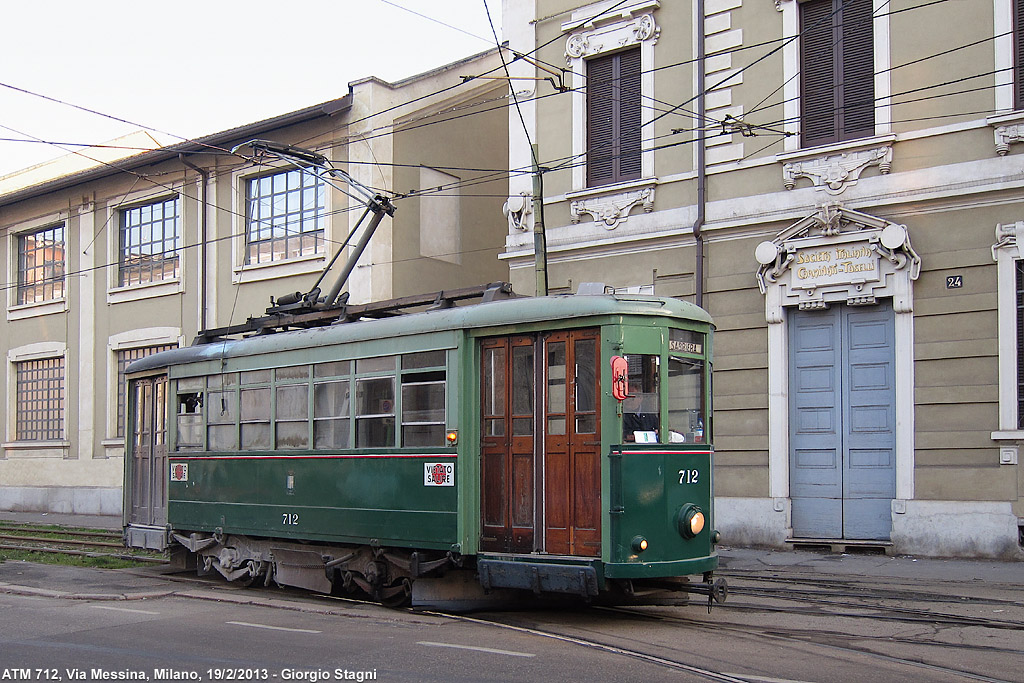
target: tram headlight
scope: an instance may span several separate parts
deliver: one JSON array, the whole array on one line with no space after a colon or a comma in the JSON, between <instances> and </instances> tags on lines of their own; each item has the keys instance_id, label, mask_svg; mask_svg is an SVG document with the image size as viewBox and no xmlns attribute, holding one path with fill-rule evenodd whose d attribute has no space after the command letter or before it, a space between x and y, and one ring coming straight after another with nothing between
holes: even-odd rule
<instances>
[{"instance_id":1,"label":"tram headlight","mask_svg":"<svg viewBox=\"0 0 1024 683\"><path fill-rule=\"evenodd\" d=\"M644 551L648 548L648 540L641 535L638 535L633 538L631 542L631 546L632 550L636 553L640 553Z\"/></svg>"},{"instance_id":2,"label":"tram headlight","mask_svg":"<svg viewBox=\"0 0 1024 683\"><path fill-rule=\"evenodd\" d=\"M446 441L449 446L456 446L458 442L458 430L449 430L446 434Z\"/></svg>"},{"instance_id":3,"label":"tram headlight","mask_svg":"<svg viewBox=\"0 0 1024 683\"><path fill-rule=\"evenodd\" d=\"M704 528L706 520L704 513L699 506L692 503L688 503L680 510L677 521L678 529L680 534L687 539L696 537Z\"/></svg>"}]
</instances>

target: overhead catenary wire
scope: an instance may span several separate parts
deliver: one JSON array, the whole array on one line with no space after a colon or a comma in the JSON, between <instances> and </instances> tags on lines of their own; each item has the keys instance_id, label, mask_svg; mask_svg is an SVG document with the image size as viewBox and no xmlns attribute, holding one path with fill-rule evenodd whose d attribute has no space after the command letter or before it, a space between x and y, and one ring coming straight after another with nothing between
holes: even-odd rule
<instances>
[{"instance_id":1,"label":"overhead catenary wire","mask_svg":"<svg viewBox=\"0 0 1024 683\"><path fill-rule=\"evenodd\" d=\"M890 10L889 14L894 14L922 8L948 1L949 0L931 0L933 1L906 8L902 8L895 10ZM54 98L50 98L44 95L38 95L38 96L67 104L84 110L89 111L101 116L105 116L114 120L126 122L126 120L119 117L109 115L86 108L82 108L72 104L63 102ZM786 40L785 38L781 39L774 39L752 46L742 46L727 52L736 52L753 48L754 47L775 43ZM659 70L692 63L692 60L685 60L677 63L655 67L653 70ZM436 94L458 87L458 83L455 86L451 86L427 95L425 95L412 101L412 102L429 97ZM357 119L350 123L357 123L390 110L385 109L380 112L373 112L369 114L361 119ZM556 37L527 54L532 54L537 52L544 47L557 40L560 36L556 36ZM612 11L622 4L621 2L606 9L595 17L599 17L604 13ZM672 105L672 111L667 113L674 113L677 111L683 109L678 105ZM391 108L392 110L403 106L407 106L410 102L403 102ZM218 148L214 146L214 151L223 153L226 151L221 148ZM722 124L722 121L713 121L713 125L717 126ZM174 135L173 136L183 140L187 140L189 139ZM717 85L711 88L720 87L721 86ZM162 132L155 129L149 128L152 130ZM492 69L488 74L495 71ZM188 140L191 142L197 142L193 140ZM168 135L173 135L169 133L164 133ZM736 74L732 74L730 77L734 76ZM0 85L7 85L1 83ZM689 114L693 117L692 113ZM28 92L32 91L24 91ZM135 125L139 124L131 124Z\"/></svg>"},{"instance_id":2,"label":"overhead catenary wire","mask_svg":"<svg viewBox=\"0 0 1024 683\"><path fill-rule=\"evenodd\" d=\"M488 182L492 179L475 178L473 179L468 179L459 183L461 184L454 184L450 186L444 187L437 191L433 191L427 190L415 193L416 196L424 196L453 189L456 187L464 187L471 186L471 184L477 184L483 182ZM933 0L935 1L909 8L904 8L899 10L891 11L892 13L908 11L937 4L948 1L949 0ZM947 54L958 49L963 49L977 44L989 39L985 39L982 41L975 41L975 43L970 44L956 48L949 49L935 55L926 57L919 60L915 60L915 62L931 58L943 54ZM568 168L572 166L565 165L568 162L576 157L569 157L559 161L562 168ZM488 171L496 174L505 174L509 173L509 170L505 169L495 169ZM655 149L662 149L675 145L663 145L652 148ZM899 93L895 94L890 94L889 97L900 97ZM216 150L212 153L224 153L223 150L214 149ZM889 106L894 106L897 104L905 104L908 102L898 102ZM895 69L906 65L898 65L891 68ZM941 95L936 95L935 97L949 96L946 94ZM673 110L679 109L678 105L674 105ZM520 172L524 173L529 172L523 168ZM928 87L939 87L939 85L934 86L925 86ZM398 164L389 164L391 165L398 166ZM666 66L656 68L667 68ZM403 106L407 103L402 103L404 104L399 106ZM408 165L412 167L416 165ZM401 196L396 197L401 199ZM753 65L747 65L752 67ZM697 130L696 128L691 130ZM345 163L351 163L350 161ZM369 161L364 163L370 163ZM553 41L549 41L549 43Z\"/></svg>"}]
</instances>

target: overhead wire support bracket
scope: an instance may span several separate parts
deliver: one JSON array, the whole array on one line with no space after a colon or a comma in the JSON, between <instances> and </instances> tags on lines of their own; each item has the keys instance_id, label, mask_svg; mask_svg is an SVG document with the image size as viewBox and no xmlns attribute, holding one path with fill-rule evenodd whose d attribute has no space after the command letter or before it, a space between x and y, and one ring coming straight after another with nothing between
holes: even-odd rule
<instances>
[{"instance_id":1,"label":"overhead wire support bracket","mask_svg":"<svg viewBox=\"0 0 1024 683\"><path fill-rule=\"evenodd\" d=\"M536 68L553 75L546 77L511 76L487 76L483 75L471 76L461 76L463 83L478 79L485 80L496 80L509 81L518 80L545 81L550 83L554 89L561 93L571 90L570 86L565 85L565 81L566 69L554 69L531 58L524 54L512 51L516 60L522 59Z\"/></svg>"}]
</instances>

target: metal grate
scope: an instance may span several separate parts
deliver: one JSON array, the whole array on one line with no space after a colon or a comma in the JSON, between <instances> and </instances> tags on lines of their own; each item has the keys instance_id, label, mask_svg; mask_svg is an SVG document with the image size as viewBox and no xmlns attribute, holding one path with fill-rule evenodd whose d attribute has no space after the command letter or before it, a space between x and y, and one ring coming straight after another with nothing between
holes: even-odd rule
<instances>
[{"instance_id":1,"label":"metal grate","mask_svg":"<svg viewBox=\"0 0 1024 683\"><path fill-rule=\"evenodd\" d=\"M15 362L16 376L16 439L20 441L51 441L64 439L64 357Z\"/></svg>"},{"instance_id":2,"label":"metal grate","mask_svg":"<svg viewBox=\"0 0 1024 683\"><path fill-rule=\"evenodd\" d=\"M30 304L61 299L64 295L65 256L64 225L62 224L18 236L18 278L17 305Z\"/></svg>"},{"instance_id":3,"label":"metal grate","mask_svg":"<svg viewBox=\"0 0 1024 683\"><path fill-rule=\"evenodd\" d=\"M116 352L117 372L117 420L116 435L120 437L124 436L126 396L126 386L125 371L127 366L134 361L156 353L177 348L177 344L162 345L120 350Z\"/></svg>"},{"instance_id":4,"label":"metal grate","mask_svg":"<svg viewBox=\"0 0 1024 683\"><path fill-rule=\"evenodd\" d=\"M177 277L179 266L178 250L180 246L179 224L180 202L178 196L153 203L124 210L120 215L120 239L119 286L128 286L141 283L156 282Z\"/></svg>"},{"instance_id":5,"label":"metal grate","mask_svg":"<svg viewBox=\"0 0 1024 683\"><path fill-rule=\"evenodd\" d=\"M272 262L321 253L324 248L324 221L325 187L323 182L313 174L295 170L249 179L247 189L247 200L246 263L253 264Z\"/></svg>"}]
</instances>

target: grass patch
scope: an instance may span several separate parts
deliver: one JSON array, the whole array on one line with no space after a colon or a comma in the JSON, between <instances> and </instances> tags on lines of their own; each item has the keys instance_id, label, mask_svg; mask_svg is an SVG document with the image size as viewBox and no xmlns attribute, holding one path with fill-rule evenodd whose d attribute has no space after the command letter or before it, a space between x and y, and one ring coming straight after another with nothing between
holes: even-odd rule
<instances>
[{"instance_id":1,"label":"grass patch","mask_svg":"<svg viewBox=\"0 0 1024 683\"><path fill-rule=\"evenodd\" d=\"M135 568L152 565L152 562L137 561L109 556L72 555L61 553L49 553L29 549L21 550L12 550L0 549L0 562L15 562L20 561L46 564L107 569ZM145 556L159 558L162 556L155 554Z\"/></svg>"},{"instance_id":2,"label":"grass patch","mask_svg":"<svg viewBox=\"0 0 1024 683\"><path fill-rule=\"evenodd\" d=\"M22 561L58 565L100 568L132 568L153 564L152 560L166 561L166 554L150 551L125 548L118 546L89 545L93 541L100 543L119 543L118 531L49 525L0 523L0 533L10 538L0 540L0 544L19 547L0 548L0 562L11 561ZM53 544L51 548L62 549L66 542L71 552L47 552L38 548ZM138 560L130 559L137 556Z\"/></svg>"}]
</instances>

